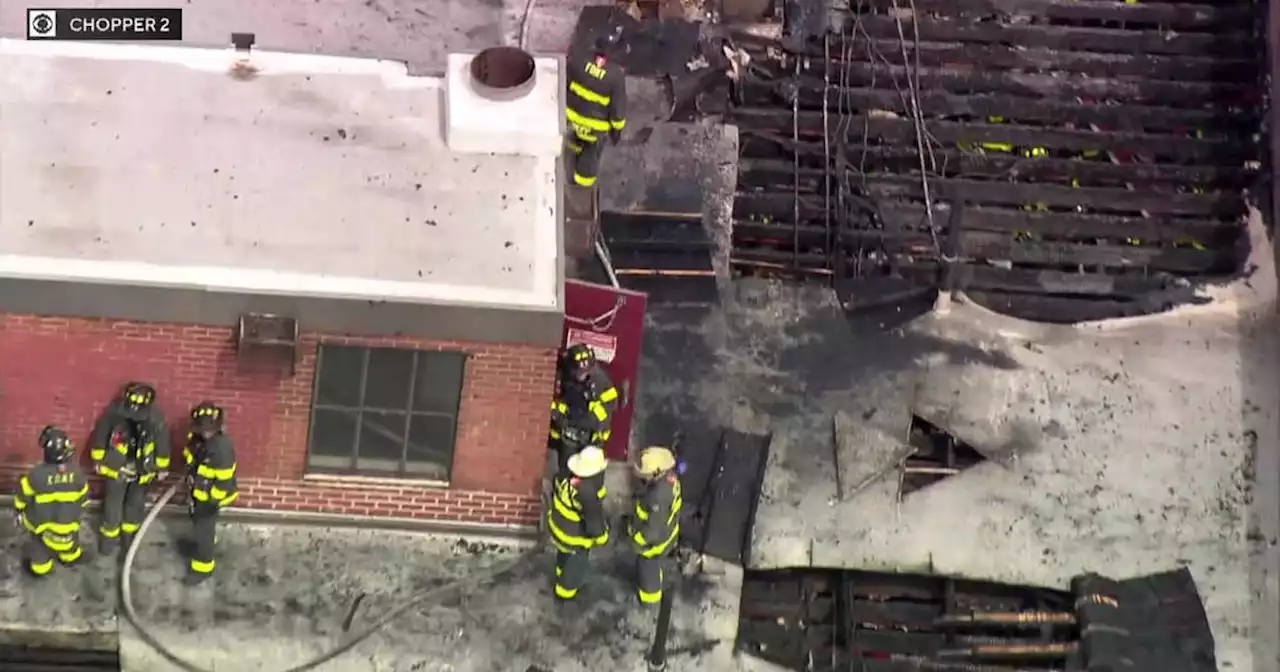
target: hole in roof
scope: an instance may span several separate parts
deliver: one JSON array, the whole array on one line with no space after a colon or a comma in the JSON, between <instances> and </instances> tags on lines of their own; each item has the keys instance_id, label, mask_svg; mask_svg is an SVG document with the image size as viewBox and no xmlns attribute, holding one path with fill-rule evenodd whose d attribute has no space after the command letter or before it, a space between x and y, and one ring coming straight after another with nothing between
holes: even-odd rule
<instances>
[{"instance_id":1,"label":"hole in roof","mask_svg":"<svg viewBox=\"0 0 1280 672\"><path fill-rule=\"evenodd\" d=\"M987 460L972 447L957 439L948 432L913 414L909 440L915 452L903 462L901 477L900 498L956 475Z\"/></svg>"}]
</instances>

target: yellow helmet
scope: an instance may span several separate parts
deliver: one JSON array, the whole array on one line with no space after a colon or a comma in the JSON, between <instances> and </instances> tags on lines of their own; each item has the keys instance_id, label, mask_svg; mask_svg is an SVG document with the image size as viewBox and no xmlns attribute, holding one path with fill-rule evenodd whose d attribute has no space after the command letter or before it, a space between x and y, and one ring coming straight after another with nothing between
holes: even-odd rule
<instances>
[{"instance_id":1,"label":"yellow helmet","mask_svg":"<svg viewBox=\"0 0 1280 672\"><path fill-rule=\"evenodd\" d=\"M677 461L675 454L671 449L660 446L652 446L641 450L637 458L636 471L642 478L654 478L670 471L676 467Z\"/></svg>"}]
</instances>

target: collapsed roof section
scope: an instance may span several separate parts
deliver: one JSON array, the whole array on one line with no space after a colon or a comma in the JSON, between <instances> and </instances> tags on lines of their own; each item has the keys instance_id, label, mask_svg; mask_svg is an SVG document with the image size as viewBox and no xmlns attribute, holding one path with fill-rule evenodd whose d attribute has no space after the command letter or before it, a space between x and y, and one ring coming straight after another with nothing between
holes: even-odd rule
<instances>
[{"instance_id":1,"label":"collapsed roof section","mask_svg":"<svg viewBox=\"0 0 1280 672\"><path fill-rule=\"evenodd\" d=\"M894 0L824 3L787 1L787 37L781 40L736 36L753 57L740 86L739 104L728 117L742 133L733 258L738 272L815 280L834 285L850 308L898 298L894 293L961 288L988 306L1035 320L1070 322L1150 312L1196 298L1192 286L1235 274L1245 260L1239 245L1246 206L1243 190L1255 181L1263 152L1254 136L1265 113L1257 5L1244 0L1193 6L1163 3L1064 3L1051 0L922 0L910 6Z\"/></svg>"}]
</instances>

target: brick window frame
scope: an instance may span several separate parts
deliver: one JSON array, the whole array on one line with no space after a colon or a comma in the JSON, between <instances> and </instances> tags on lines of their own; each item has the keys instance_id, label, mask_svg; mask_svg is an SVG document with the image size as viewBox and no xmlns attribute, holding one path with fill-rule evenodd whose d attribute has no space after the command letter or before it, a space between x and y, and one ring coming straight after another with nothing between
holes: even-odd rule
<instances>
[{"instance_id":1,"label":"brick window frame","mask_svg":"<svg viewBox=\"0 0 1280 672\"><path fill-rule=\"evenodd\" d=\"M321 343L318 347L307 444L307 474L417 479L446 482L450 481L458 435L458 418L468 354L461 352L385 347L371 347Z\"/></svg>"}]
</instances>

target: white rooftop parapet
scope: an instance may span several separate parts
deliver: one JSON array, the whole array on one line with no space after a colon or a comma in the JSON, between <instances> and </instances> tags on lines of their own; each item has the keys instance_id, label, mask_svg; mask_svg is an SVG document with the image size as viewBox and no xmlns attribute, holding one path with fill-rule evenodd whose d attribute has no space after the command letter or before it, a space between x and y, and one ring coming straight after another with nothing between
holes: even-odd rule
<instances>
[{"instance_id":1,"label":"white rooftop parapet","mask_svg":"<svg viewBox=\"0 0 1280 672\"><path fill-rule=\"evenodd\" d=\"M559 58L550 57L535 58L515 47L495 47L476 54L452 54L448 55L445 93L447 112L445 128L446 142L451 151L469 153L522 154L538 156L558 155L563 147L563 109Z\"/></svg>"}]
</instances>

